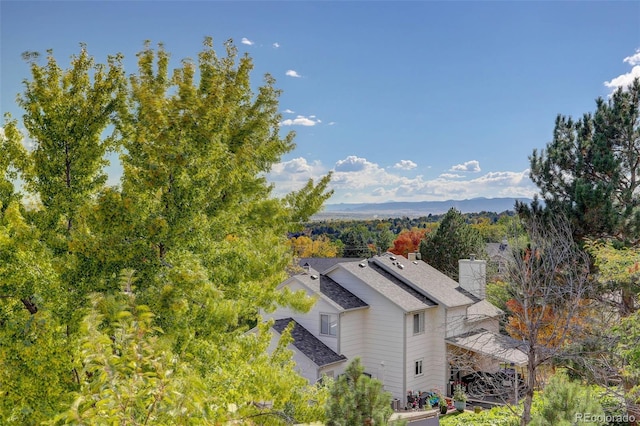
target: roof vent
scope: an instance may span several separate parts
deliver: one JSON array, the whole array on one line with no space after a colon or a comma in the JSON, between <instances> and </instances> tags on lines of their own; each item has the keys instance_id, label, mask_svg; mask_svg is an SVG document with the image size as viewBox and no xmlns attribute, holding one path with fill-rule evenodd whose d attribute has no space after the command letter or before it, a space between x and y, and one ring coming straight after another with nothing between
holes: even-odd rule
<instances>
[{"instance_id":1,"label":"roof vent","mask_svg":"<svg viewBox=\"0 0 640 426\"><path fill-rule=\"evenodd\" d=\"M416 261L411 262L416 265L419 263Z\"/></svg>"},{"instance_id":2,"label":"roof vent","mask_svg":"<svg viewBox=\"0 0 640 426\"><path fill-rule=\"evenodd\" d=\"M390 260L395 261L396 259L396 257L394 256L390 256Z\"/></svg>"},{"instance_id":3,"label":"roof vent","mask_svg":"<svg viewBox=\"0 0 640 426\"><path fill-rule=\"evenodd\" d=\"M367 266L365 262L361 262L360 264L359 262L359 267L364 268Z\"/></svg>"},{"instance_id":4,"label":"roof vent","mask_svg":"<svg viewBox=\"0 0 640 426\"><path fill-rule=\"evenodd\" d=\"M399 263L398 264L398 268L403 269L404 269L404 265Z\"/></svg>"},{"instance_id":5,"label":"roof vent","mask_svg":"<svg viewBox=\"0 0 640 426\"><path fill-rule=\"evenodd\" d=\"M318 275L312 275L309 277L313 280L317 280L318 279Z\"/></svg>"}]
</instances>

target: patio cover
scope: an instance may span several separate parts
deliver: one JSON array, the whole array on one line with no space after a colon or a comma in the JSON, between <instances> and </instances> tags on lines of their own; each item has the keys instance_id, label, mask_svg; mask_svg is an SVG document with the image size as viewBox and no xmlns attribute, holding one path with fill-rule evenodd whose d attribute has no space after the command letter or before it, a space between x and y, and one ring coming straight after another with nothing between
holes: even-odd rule
<instances>
[{"instance_id":1,"label":"patio cover","mask_svg":"<svg viewBox=\"0 0 640 426\"><path fill-rule=\"evenodd\" d=\"M506 363L511 363L517 366L522 366L527 364L527 357L525 353L517 347L523 347L523 343L504 335L482 329L446 339L446 342L455 346L493 358Z\"/></svg>"}]
</instances>

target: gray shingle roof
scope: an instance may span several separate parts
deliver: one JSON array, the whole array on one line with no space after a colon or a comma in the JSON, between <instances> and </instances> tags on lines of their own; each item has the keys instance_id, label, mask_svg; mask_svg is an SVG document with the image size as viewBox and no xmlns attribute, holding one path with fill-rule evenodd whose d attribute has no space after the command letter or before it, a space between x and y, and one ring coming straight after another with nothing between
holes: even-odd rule
<instances>
[{"instance_id":1,"label":"gray shingle roof","mask_svg":"<svg viewBox=\"0 0 640 426\"><path fill-rule=\"evenodd\" d=\"M320 289L321 293L327 296L345 310L366 307L368 306L368 304L340 285L328 276L321 275L319 276L320 284Z\"/></svg>"},{"instance_id":2,"label":"gray shingle roof","mask_svg":"<svg viewBox=\"0 0 640 426\"><path fill-rule=\"evenodd\" d=\"M309 257L305 258L299 258L298 265L304 268L307 264L310 268L322 273L339 263L350 262L358 262L362 260L358 258L320 258Z\"/></svg>"},{"instance_id":3,"label":"gray shingle roof","mask_svg":"<svg viewBox=\"0 0 640 426\"><path fill-rule=\"evenodd\" d=\"M488 331L484 329L479 329L474 331L445 339L449 343L467 350L486 355L503 362L513 363L518 366L527 364L527 356L523 349L526 350L526 346L521 342L514 339L508 336Z\"/></svg>"},{"instance_id":4,"label":"gray shingle roof","mask_svg":"<svg viewBox=\"0 0 640 426\"><path fill-rule=\"evenodd\" d=\"M463 306L473 304L474 300L458 291L459 284L452 279L423 261L411 261L401 256L396 256L389 254L376 256L370 260L408 284L423 292L435 301L449 307Z\"/></svg>"},{"instance_id":5,"label":"gray shingle roof","mask_svg":"<svg viewBox=\"0 0 640 426\"><path fill-rule=\"evenodd\" d=\"M390 274L385 273L380 268L372 267L370 262L365 261L358 263L352 262L342 263L338 266L346 270L356 277L363 281L406 312L411 312L425 309L437 305L434 301L406 285L400 280L397 279Z\"/></svg>"},{"instance_id":6,"label":"gray shingle roof","mask_svg":"<svg viewBox=\"0 0 640 426\"><path fill-rule=\"evenodd\" d=\"M471 322L480 321L489 318L495 318L500 316L504 314L502 310L495 306L485 299L467 307L467 321Z\"/></svg>"},{"instance_id":7,"label":"gray shingle roof","mask_svg":"<svg viewBox=\"0 0 640 426\"><path fill-rule=\"evenodd\" d=\"M290 322L295 323L291 332L293 340L293 345L302 353L320 367L338 362L348 360L344 355L338 354L313 335L301 325L291 318L283 318L275 321L273 327L277 332L281 334Z\"/></svg>"},{"instance_id":8,"label":"gray shingle roof","mask_svg":"<svg viewBox=\"0 0 640 426\"><path fill-rule=\"evenodd\" d=\"M457 291L466 296L474 302L479 302L483 299L481 299L472 293L465 289L460 286L456 287L456 289Z\"/></svg>"},{"instance_id":9,"label":"gray shingle roof","mask_svg":"<svg viewBox=\"0 0 640 426\"><path fill-rule=\"evenodd\" d=\"M347 310L367 307L369 305L358 297L327 276L319 274L316 270L310 269L308 273L298 274L295 278L302 282L315 293L321 294L327 298L335 304L337 308Z\"/></svg>"}]
</instances>

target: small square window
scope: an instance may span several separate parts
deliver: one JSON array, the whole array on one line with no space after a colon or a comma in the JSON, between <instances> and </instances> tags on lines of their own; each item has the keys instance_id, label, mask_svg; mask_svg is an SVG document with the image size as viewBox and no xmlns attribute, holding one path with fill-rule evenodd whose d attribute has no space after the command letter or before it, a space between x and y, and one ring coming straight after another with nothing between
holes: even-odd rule
<instances>
[{"instance_id":1,"label":"small square window","mask_svg":"<svg viewBox=\"0 0 640 426\"><path fill-rule=\"evenodd\" d=\"M424 316L424 312L422 312L413 315L413 333L415 334L419 334L424 332L425 320Z\"/></svg>"},{"instance_id":2,"label":"small square window","mask_svg":"<svg viewBox=\"0 0 640 426\"><path fill-rule=\"evenodd\" d=\"M320 329L320 334L330 336L337 336L337 326L338 322L337 315L333 314L321 314L320 317L321 322Z\"/></svg>"}]
</instances>

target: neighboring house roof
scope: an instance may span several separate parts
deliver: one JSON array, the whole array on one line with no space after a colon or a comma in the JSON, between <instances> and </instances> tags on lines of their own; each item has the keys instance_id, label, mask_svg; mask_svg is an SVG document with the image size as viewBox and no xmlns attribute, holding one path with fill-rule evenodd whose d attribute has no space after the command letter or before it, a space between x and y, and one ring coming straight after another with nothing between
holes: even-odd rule
<instances>
[{"instance_id":1,"label":"neighboring house roof","mask_svg":"<svg viewBox=\"0 0 640 426\"><path fill-rule=\"evenodd\" d=\"M342 263L336 266L349 272L385 297L406 312L412 312L426 309L438 305L435 301L408 286L401 280L399 280L379 268L374 267L370 267L371 263L367 261L363 261L358 263L352 262Z\"/></svg>"},{"instance_id":2,"label":"neighboring house roof","mask_svg":"<svg viewBox=\"0 0 640 426\"><path fill-rule=\"evenodd\" d=\"M293 319L291 318L283 318L275 321L272 327L279 333L282 334L289 323L293 322L294 324L291 334L293 340L292 345L319 367L328 365L348 359L343 355L338 354L326 345Z\"/></svg>"},{"instance_id":3,"label":"neighboring house roof","mask_svg":"<svg viewBox=\"0 0 640 426\"><path fill-rule=\"evenodd\" d=\"M486 243L485 247L488 258L496 260L501 258L506 260L512 257L512 254L508 244L506 241L499 243Z\"/></svg>"},{"instance_id":4,"label":"neighboring house roof","mask_svg":"<svg viewBox=\"0 0 640 426\"><path fill-rule=\"evenodd\" d=\"M514 260L513 252L511 248L505 239L502 243L486 243L486 250L488 258L490 261L498 266L498 273L503 273L508 263Z\"/></svg>"},{"instance_id":5,"label":"neighboring house roof","mask_svg":"<svg viewBox=\"0 0 640 426\"><path fill-rule=\"evenodd\" d=\"M326 271L334 266L339 263L350 262L358 262L362 260L361 258L324 258L309 257L305 258L300 258L297 264L303 268L306 266L322 273Z\"/></svg>"},{"instance_id":6,"label":"neighboring house roof","mask_svg":"<svg viewBox=\"0 0 640 426\"><path fill-rule=\"evenodd\" d=\"M513 363L514 365L521 366L527 364L527 355L521 350L523 343L508 336L488 331L484 329L479 329L474 331L445 339L449 343L467 350L482 354L498 360L502 362Z\"/></svg>"},{"instance_id":7,"label":"neighboring house roof","mask_svg":"<svg viewBox=\"0 0 640 426\"><path fill-rule=\"evenodd\" d=\"M413 286L434 300L434 301L447 307L452 307L468 305L472 304L476 301L458 290L459 284L454 280L426 263L422 261L411 261L401 256L396 256L388 253L383 255L373 257L371 261L385 269L408 284Z\"/></svg>"}]
</instances>

